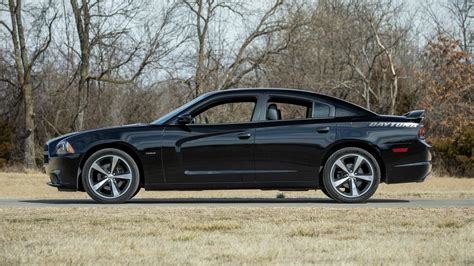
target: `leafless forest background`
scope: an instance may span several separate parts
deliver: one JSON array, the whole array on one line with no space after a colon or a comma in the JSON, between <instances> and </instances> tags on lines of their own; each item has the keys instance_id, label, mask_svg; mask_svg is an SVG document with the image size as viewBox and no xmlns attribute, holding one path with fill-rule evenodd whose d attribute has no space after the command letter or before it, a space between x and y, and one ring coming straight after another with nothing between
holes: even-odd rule
<instances>
[{"instance_id":1,"label":"leafless forest background","mask_svg":"<svg viewBox=\"0 0 474 266\"><path fill-rule=\"evenodd\" d=\"M22 166L33 169L41 165L43 144L46 140L68 132L114 125L153 121L174 108L207 91L241 87L276 87L301 88L342 98L380 113L401 114L413 109L427 109L426 123L430 142L434 145L436 171L454 175L473 176L474 110L472 99L474 92L473 48L474 42L474 0L415 1L365 0L272 0L256 2L239 0L171 0L167 1L97 0L48 0L38 1L0 0L0 167Z\"/></svg>"}]
</instances>

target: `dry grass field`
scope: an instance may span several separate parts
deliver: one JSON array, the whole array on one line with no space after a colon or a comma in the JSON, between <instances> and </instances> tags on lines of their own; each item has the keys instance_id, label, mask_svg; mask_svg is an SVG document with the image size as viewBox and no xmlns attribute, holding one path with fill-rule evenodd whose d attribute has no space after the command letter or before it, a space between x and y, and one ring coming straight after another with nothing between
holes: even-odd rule
<instances>
[{"instance_id":1,"label":"dry grass field","mask_svg":"<svg viewBox=\"0 0 474 266\"><path fill-rule=\"evenodd\" d=\"M0 208L0 265L25 264L188 264L383 264L413 265L418 264L436 264L445 265L474 264L473 244L474 240L474 208L438 209L341 209L257 207L206 208L202 207L154 208L115 208L111 207L95 208Z\"/></svg>"},{"instance_id":2,"label":"dry grass field","mask_svg":"<svg viewBox=\"0 0 474 266\"><path fill-rule=\"evenodd\" d=\"M302 207L280 207L273 205L266 207L210 207L185 205L176 207L151 206L147 207L40 207L0 207L0 265L31 264L201 264L382 264L413 265L417 264L474 265L474 208L363 208L359 209ZM407 199L412 198L474 198L474 179L439 178L431 177L425 183L381 186L375 198ZM44 184L48 179L42 174L1 173L0 178L0 198L44 199L49 198L87 198L85 193L60 193ZM151 198L208 197L239 197L274 198L278 193L274 191L205 191L201 192L140 192L139 197ZM321 192L284 192L287 198L308 197L324 197Z\"/></svg>"},{"instance_id":3,"label":"dry grass field","mask_svg":"<svg viewBox=\"0 0 474 266\"><path fill-rule=\"evenodd\" d=\"M445 199L463 199L474 198L474 178L452 178L429 176L426 181L422 183L392 184L391 185L381 184L373 198L414 199L426 199L430 198ZM76 199L88 198L85 192L59 192L55 189L46 185L49 180L46 175L39 173L0 173L0 198L31 199L67 199L71 198ZM276 198L277 191L244 190L190 191L142 191L135 197L142 198L251 198ZM321 191L314 191L294 192L284 192L285 198L308 198L317 197L321 198L325 196Z\"/></svg>"}]
</instances>

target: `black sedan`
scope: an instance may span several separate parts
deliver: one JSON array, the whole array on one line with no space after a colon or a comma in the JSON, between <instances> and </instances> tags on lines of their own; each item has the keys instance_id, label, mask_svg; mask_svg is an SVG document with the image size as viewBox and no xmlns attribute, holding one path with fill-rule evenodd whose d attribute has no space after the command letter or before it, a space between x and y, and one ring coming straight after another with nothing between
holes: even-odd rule
<instances>
[{"instance_id":1,"label":"black sedan","mask_svg":"<svg viewBox=\"0 0 474 266\"><path fill-rule=\"evenodd\" d=\"M94 200L104 203L120 203L131 199L142 187L147 190L257 189L294 190L321 189L326 195L339 202L364 202L374 194L380 182L389 183L422 182L431 171L431 159L430 146L424 141L424 127L420 124L424 111L420 110L410 112L402 116L379 115L363 108L335 98L302 90L278 89L235 89L207 93L149 124L138 124L71 133L48 141L44 151L45 168L50 178L50 184L62 191L86 191Z\"/></svg>"}]
</instances>

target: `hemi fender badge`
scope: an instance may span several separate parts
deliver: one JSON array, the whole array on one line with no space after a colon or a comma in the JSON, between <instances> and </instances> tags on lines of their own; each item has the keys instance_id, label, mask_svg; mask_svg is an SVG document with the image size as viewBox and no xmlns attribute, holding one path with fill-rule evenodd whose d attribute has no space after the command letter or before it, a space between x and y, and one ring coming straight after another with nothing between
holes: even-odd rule
<instances>
[{"instance_id":1,"label":"hemi fender badge","mask_svg":"<svg viewBox=\"0 0 474 266\"><path fill-rule=\"evenodd\" d=\"M146 155L156 155L156 152L145 152Z\"/></svg>"}]
</instances>

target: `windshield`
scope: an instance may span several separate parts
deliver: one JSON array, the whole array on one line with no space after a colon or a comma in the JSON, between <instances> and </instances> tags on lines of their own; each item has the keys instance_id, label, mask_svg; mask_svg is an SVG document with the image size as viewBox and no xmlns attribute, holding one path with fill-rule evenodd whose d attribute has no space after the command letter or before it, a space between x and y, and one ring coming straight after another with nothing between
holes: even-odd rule
<instances>
[{"instance_id":1,"label":"windshield","mask_svg":"<svg viewBox=\"0 0 474 266\"><path fill-rule=\"evenodd\" d=\"M206 93L181 106L167 114L156 120L151 123L151 124L160 125L164 124L164 123L172 118L178 114L196 103L200 101L208 96L208 94Z\"/></svg>"}]
</instances>

